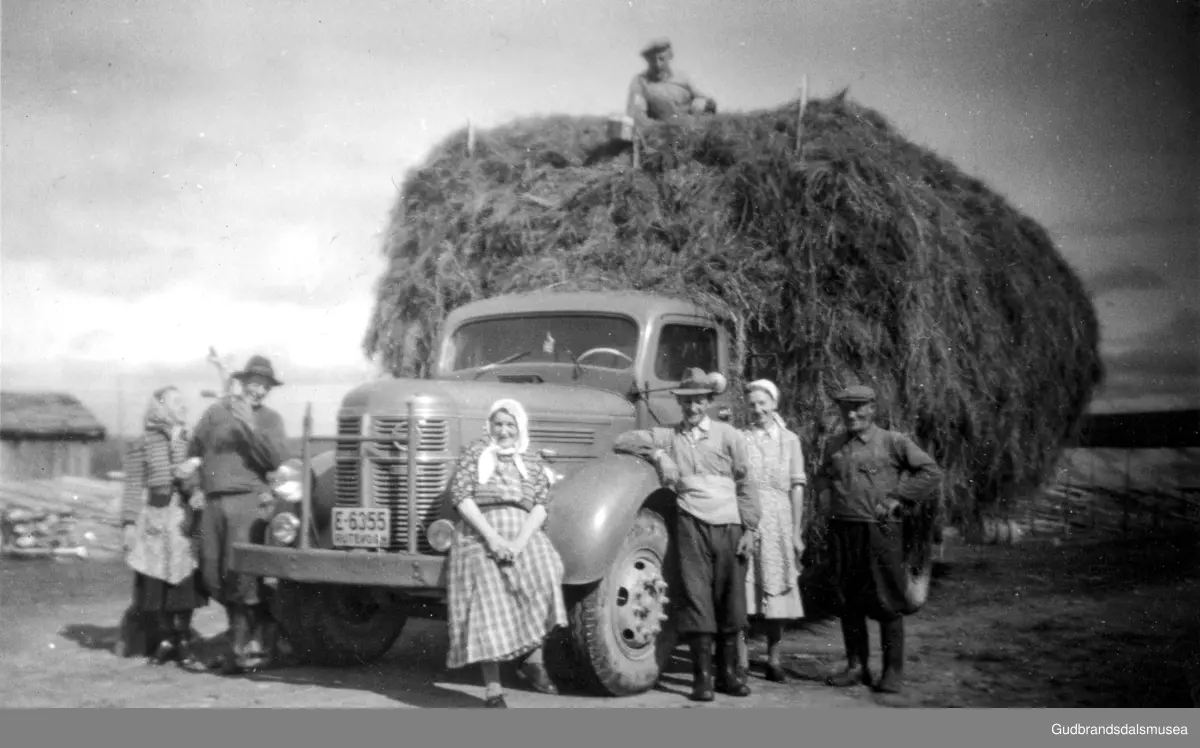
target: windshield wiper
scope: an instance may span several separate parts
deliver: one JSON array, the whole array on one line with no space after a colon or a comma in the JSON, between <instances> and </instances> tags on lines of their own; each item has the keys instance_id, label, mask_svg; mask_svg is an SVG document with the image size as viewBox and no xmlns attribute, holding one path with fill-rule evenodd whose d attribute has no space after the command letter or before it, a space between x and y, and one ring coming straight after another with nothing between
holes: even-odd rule
<instances>
[{"instance_id":1,"label":"windshield wiper","mask_svg":"<svg viewBox=\"0 0 1200 748\"><path fill-rule=\"evenodd\" d=\"M531 354L532 350L527 350L519 353L514 354L499 361L485 365L478 370L472 379L477 379L485 373L499 366L514 362Z\"/></svg>"}]
</instances>

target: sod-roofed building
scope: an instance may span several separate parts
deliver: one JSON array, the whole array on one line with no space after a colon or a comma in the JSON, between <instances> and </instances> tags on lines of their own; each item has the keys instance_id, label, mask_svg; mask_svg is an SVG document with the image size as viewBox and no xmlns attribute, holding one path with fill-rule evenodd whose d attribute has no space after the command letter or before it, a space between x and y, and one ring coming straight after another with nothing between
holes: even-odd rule
<instances>
[{"instance_id":1,"label":"sod-roofed building","mask_svg":"<svg viewBox=\"0 0 1200 748\"><path fill-rule=\"evenodd\" d=\"M64 476L90 476L93 445L105 439L106 429L80 401L70 394L54 392L0 392L0 480L8 481L49 479Z\"/></svg>"}]
</instances>

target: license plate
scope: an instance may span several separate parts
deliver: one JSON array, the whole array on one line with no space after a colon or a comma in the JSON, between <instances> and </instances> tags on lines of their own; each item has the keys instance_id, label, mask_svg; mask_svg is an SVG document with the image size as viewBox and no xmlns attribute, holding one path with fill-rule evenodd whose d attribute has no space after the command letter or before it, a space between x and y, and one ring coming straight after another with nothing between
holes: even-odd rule
<instances>
[{"instance_id":1,"label":"license plate","mask_svg":"<svg viewBox=\"0 0 1200 748\"><path fill-rule=\"evenodd\" d=\"M385 509L347 508L333 508L333 523L332 539L335 547L380 548L387 547L390 542L390 513Z\"/></svg>"}]
</instances>

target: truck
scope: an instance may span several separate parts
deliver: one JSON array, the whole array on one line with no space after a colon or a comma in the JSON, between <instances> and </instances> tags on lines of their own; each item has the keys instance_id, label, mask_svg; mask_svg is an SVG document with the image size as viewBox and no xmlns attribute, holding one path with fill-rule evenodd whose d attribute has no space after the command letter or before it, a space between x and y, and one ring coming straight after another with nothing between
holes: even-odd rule
<instances>
[{"instance_id":1,"label":"truck","mask_svg":"<svg viewBox=\"0 0 1200 748\"><path fill-rule=\"evenodd\" d=\"M675 574L669 529L676 502L649 461L613 452L614 439L624 431L678 423L682 412L671 393L690 367L725 373L733 366L730 328L691 301L637 292L540 292L502 296L468 303L447 314L428 378L387 377L353 388L341 401L335 434L314 435L308 414L292 492L282 491L266 511L257 541L234 545L231 568L270 581L276 621L293 648L310 663L332 665L367 663L386 655L411 617L446 617L446 561L456 516L448 500L449 483L461 448L484 434L488 406L502 397L519 399L529 414L530 447L551 466L551 505L544 530L564 561L564 592L570 623L547 643L547 662L556 679L585 683L612 696L635 695L654 687L676 644L670 598ZM732 392L715 396L710 416L728 422L733 416ZM923 595L928 586L929 559L918 559L910 587Z\"/></svg>"}]
</instances>

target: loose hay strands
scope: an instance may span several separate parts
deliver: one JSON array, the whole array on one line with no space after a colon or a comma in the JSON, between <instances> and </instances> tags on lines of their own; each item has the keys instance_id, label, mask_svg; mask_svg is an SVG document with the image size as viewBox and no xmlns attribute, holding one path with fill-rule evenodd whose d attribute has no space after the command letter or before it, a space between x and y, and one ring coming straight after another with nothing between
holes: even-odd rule
<instances>
[{"instance_id":1,"label":"loose hay strands","mask_svg":"<svg viewBox=\"0 0 1200 748\"><path fill-rule=\"evenodd\" d=\"M408 175L393 211L385 252L389 260L363 347L395 372L427 375L441 322L451 309L474 299L535 289L580 290L634 289L701 300L745 333L749 353L779 355L784 414L799 426L811 462L837 422L829 394L848 383L867 383L879 390L883 422L913 434L946 467L948 501L962 510L991 505L1003 494L1032 489L1052 471L1062 440L1072 434L1101 376L1095 312L1078 277L1059 255L1045 230L956 166L901 137L880 114L847 100L844 94L805 105L803 149L795 151L797 101L775 110L717 115L688 126L661 125L643 134L646 145L637 169L607 142L603 118L554 116L521 120L474 136L474 158L466 158L466 132L455 133L435 149L425 164Z\"/></svg>"}]
</instances>

